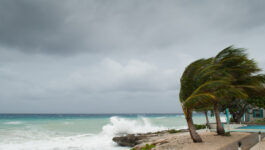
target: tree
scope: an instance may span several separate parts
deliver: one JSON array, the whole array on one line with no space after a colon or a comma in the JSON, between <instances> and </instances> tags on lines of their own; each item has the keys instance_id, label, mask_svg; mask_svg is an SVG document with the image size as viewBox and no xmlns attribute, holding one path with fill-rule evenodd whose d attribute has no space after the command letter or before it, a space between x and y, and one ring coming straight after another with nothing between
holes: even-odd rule
<instances>
[{"instance_id":1,"label":"tree","mask_svg":"<svg viewBox=\"0 0 265 150\"><path fill-rule=\"evenodd\" d=\"M202 141L200 137L197 133L193 124L192 115L192 111L195 110L206 108L218 102L216 96L219 96L221 91L225 91L223 89L232 89L229 79L230 79L230 75L220 71L216 72L216 66L213 65L213 58L208 59L200 59L190 64L185 70L181 78L180 101L182 105L183 111L185 115L189 129L191 137L194 142L200 142ZM237 92L234 90L232 91L235 93ZM218 113L217 116L221 116Z\"/></svg>"},{"instance_id":2,"label":"tree","mask_svg":"<svg viewBox=\"0 0 265 150\"><path fill-rule=\"evenodd\" d=\"M229 111L232 116L232 121L239 123L244 114L247 110L247 108L259 107L260 108L265 108L265 88L263 89L261 89L260 92L251 90L247 90L249 97L250 98L245 99L241 99L233 100L229 103L226 104L222 106L222 109L224 112L225 108L229 108Z\"/></svg>"},{"instance_id":3,"label":"tree","mask_svg":"<svg viewBox=\"0 0 265 150\"><path fill-rule=\"evenodd\" d=\"M244 49L236 49L230 46L218 53L215 57L207 59L200 59L190 64L185 70L181 78L180 100L189 128L190 134L194 142L200 142L202 141L200 137L197 133L194 127L192 117L192 111L197 110L205 109L208 107L213 107L216 119L217 129L218 136L224 134L224 129L221 124L220 115L220 111L221 107L227 104L237 100L246 100L251 93L251 91L260 91L264 86L265 76L261 74L254 74L260 71L256 64L253 60L248 59Z\"/></svg>"},{"instance_id":4,"label":"tree","mask_svg":"<svg viewBox=\"0 0 265 150\"><path fill-rule=\"evenodd\" d=\"M191 138L192 138L193 142L202 142L202 140L198 133L196 131L195 127L193 123L192 114L194 107L193 105L188 105L187 102L192 101L192 99L196 98L196 95L192 95L198 86L197 79L200 79L196 76L202 67L206 65L208 61L204 59L200 59L190 64L185 70L180 80L181 84L180 95L179 93L180 100L182 107L188 126ZM206 94L204 95L197 95L197 98L201 97L202 100L204 96L206 98L211 96Z\"/></svg>"},{"instance_id":5,"label":"tree","mask_svg":"<svg viewBox=\"0 0 265 150\"><path fill-rule=\"evenodd\" d=\"M214 61L213 62L216 67L216 71L218 72L219 71L224 72L230 75L230 84L231 84L229 89L217 90L218 94L217 95L218 100L214 103L214 110L216 118L217 129L217 133L220 135L224 134L224 129L222 125L221 126L220 114L220 110L222 105L229 103L233 100L244 99L246 99L248 96L245 90L242 85L243 84L239 85L239 77L243 76L242 75L242 74L247 75L251 72L256 71L258 70L253 60L248 59L244 49L233 48L232 46L226 48L220 52L214 57Z\"/></svg>"},{"instance_id":6,"label":"tree","mask_svg":"<svg viewBox=\"0 0 265 150\"><path fill-rule=\"evenodd\" d=\"M208 111L213 109L210 107L201 107L203 108L199 108L195 109L196 112L200 112L204 113L205 117L206 125L209 129L210 127L210 125L208 117Z\"/></svg>"},{"instance_id":7,"label":"tree","mask_svg":"<svg viewBox=\"0 0 265 150\"><path fill-rule=\"evenodd\" d=\"M247 94L247 97L230 96L230 97L226 95L226 99L223 103L222 105L229 108L231 114L232 114L233 118L236 122L240 122L241 119L247 107L258 93L264 93L265 74L258 74L261 70L257 65L257 64L253 59L249 59L246 52L245 53L245 49L238 48L234 48L230 46L220 52L215 58L215 63L218 67L219 66L217 70L223 70L228 73L231 74L232 78L231 83L235 88L240 90L246 94ZM214 109L217 110L218 108Z\"/></svg>"}]
</instances>

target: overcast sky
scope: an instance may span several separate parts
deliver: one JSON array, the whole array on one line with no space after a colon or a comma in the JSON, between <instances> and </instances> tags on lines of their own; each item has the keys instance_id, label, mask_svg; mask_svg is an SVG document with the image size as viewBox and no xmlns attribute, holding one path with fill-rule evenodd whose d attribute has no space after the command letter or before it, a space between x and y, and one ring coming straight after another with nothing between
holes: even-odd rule
<instances>
[{"instance_id":1,"label":"overcast sky","mask_svg":"<svg viewBox=\"0 0 265 150\"><path fill-rule=\"evenodd\" d=\"M171 113L182 112L179 101L180 76L187 65L196 59L214 56L219 51L231 45L248 49L250 57L256 60L261 68L265 69L265 2L261 0L250 1L244 0L224 0L220 1L208 0L199 1L195 0L188 1L162 0L85 0L0 0L0 113Z\"/></svg>"}]
</instances>

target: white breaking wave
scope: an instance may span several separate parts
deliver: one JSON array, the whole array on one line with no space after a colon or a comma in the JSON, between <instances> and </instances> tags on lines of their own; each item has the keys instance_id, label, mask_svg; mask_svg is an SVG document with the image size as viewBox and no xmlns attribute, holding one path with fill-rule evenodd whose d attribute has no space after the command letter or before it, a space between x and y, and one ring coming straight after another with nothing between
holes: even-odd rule
<instances>
[{"instance_id":1,"label":"white breaking wave","mask_svg":"<svg viewBox=\"0 0 265 150\"><path fill-rule=\"evenodd\" d=\"M9 121L11 122L6 122L3 124L14 125L22 124L22 122L18 121L17 121Z\"/></svg>"},{"instance_id":2,"label":"white breaking wave","mask_svg":"<svg viewBox=\"0 0 265 150\"><path fill-rule=\"evenodd\" d=\"M103 133L107 134L116 135L127 134L136 133L140 133L153 132L161 130L166 130L167 128L160 126L156 126L152 125L148 119L143 117L142 116L140 120L132 120L116 117L111 117L110 119L111 123L104 126L103 129Z\"/></svg>"},{"instance_id":3,"label":"white breaking wave","mask_svg":"<svg viewBox=\"0 0 265 150\"><path fill-rule=\"evenodd\" d=\"M117 117L111 117L109 123L102 127L102 131L98 134L79 134L70 136L58 134L55 132L39 129L40 128L29 130L24 130L22 129L18 131L13 131L11 135L0 138L0 150L100 150L127 150L130 148L122 147L118 147L112 140L113 137L117 135L129 133L135 133L152 132L160 130L164 130L168 128L165 127L152 125L148 119L143 117L139 119L128 119Z\"/></svg>"},{"instance_id":4,"label":"white breaking wave","mask_svg":"<svg viewBox=\"0 0 265 150\"><path fill-rule=\"evenodd\" d=\"M63 124L67 125L74 124L72 122L63 122Z\"/></svg>"}]
</instances>

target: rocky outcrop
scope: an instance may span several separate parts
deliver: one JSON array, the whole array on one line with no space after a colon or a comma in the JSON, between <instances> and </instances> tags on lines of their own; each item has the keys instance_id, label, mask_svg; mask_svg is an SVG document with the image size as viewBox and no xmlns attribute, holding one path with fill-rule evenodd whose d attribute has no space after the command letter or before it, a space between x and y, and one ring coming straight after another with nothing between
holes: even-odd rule
<instances>
[{"instance_id":1,"label":"rocky outcrop","mask_svg":"<svg viewBox=\"0 0 265 150\"><path fill-rule=\"evenodd\" d=\"M117 143L119 144L117 145L123 146L127 146L132 147L143 142L144 139L146 139L146 136L145 135L141 135L127 134L129 135L118 137L114 137L112 140Z\"/></svg>"},{"instance_id":2,"label":"rocky outcrop","mask_svg":"<svg viewBox=\"0 0 265 150\"><path fill-rule=\"evenodd\" d=\"M113 137L115 138L111 139L119 145L122 146L126 146L133 147L137 145L141 145L145 143L147 143L155 145L159 145L169 142L165 139L161 139L158 137L161 137L167 134L173 134L182 132L186 132L189 130L185 129L181 129L183 130L166 130L157 132L140 134L128 134L123 136Z\"/></svg>"}]
</instances>

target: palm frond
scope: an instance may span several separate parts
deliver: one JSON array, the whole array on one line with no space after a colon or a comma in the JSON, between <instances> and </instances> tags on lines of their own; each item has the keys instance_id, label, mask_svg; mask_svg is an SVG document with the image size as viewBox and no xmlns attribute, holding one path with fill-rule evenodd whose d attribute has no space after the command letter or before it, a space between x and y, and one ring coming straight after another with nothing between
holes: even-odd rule
<instances>
[{"instance_id":1,"label":"palm frond","mask_svg":"<svg viewBox=\"0 0 265 150\"><path fill-rule=\"evenodd\" d=\"M217 98L212 94L210 93L201 93L203 94L192 95L185 100L183 104L184 107L189 108L193 108L197 105L201 104L205 104L209 103Z\"/></svg>"}]
</instances>

